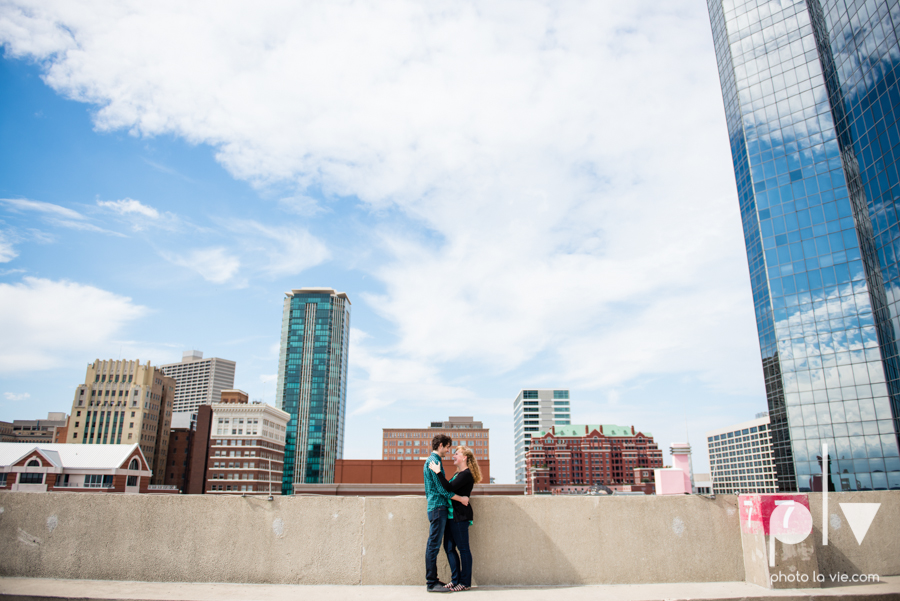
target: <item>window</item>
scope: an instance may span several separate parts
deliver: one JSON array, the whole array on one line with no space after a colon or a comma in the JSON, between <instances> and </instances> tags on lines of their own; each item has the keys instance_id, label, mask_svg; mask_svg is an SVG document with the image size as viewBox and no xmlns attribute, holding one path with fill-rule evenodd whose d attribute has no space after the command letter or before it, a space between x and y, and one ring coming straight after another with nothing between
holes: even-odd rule
<instances>
[{"instance_id":1,"label":"window","mask_svg":"<svg viewBox=\"0 0 900 601\"><path fill-rule=\"evenodd\" d=\"M554 394L553 398L556 399L569 399L569 391L567 390L554 390Z\"/></svg>"},{"instance_id":2,"label":"window","mask_svg":"<svg viewBox=\"0 0 900 601\"><path fill-rule=\"evenodd\" d=\"M523 399L538 399L538 391L536 390L524 390L523 393Z\"/></svg>"},{"instance_id":3,"label":"window","mask_svg":"<svg viewBox=\"0 0 900 601\"><path fill-rule=\"evenodd\" d=\"M20 473L19 475L18 482L21 484L43 484L44 480L44 473Z\"/></svg>"},{"instance_id":4,"label":"window","mask_svg":"<svg viewBox=\"0 0 900 601\"><path fill-rule=\"evenodd\" d=\"M137 486L138 484L138 476L135 476L131 475L133 476L128 476L127 479L126 486L130 487Z\"/></svg>"},{"instance_id":5,"label":"window","mask_svg":"<svg viewBox=\"0 0 900 601\"><path fill-rule=\"evenodd\" d=\"M27 462L26 466L29 467L40 467L41 463L36 459L31 459L31 460Z\"/></svg>"},{"instance_id":6,"label":"window","mask_svg":"<svg viewBox=\"0 0 900 601\"><path fill-rule=\"evenodd\" d=\"M86 475L84 486L90 488L100 488L111 487L113 482L113 476L109 475Z\"/></svg>"}]
</instances>

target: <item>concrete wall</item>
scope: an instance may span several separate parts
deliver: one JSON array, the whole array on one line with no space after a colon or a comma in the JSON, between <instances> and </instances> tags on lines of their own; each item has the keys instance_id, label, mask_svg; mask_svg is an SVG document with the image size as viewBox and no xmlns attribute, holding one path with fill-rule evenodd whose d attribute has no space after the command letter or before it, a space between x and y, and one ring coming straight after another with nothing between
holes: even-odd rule
<instances>
[{"instance_id":1,"label":"concrete wall","mask_svg":"<svg viewBox=\"0 0 900 601\"><path fill-rule=\"evenodd\" d=\"M305 497L248 498L211 496L85 495L74 493L5 493L0 493L0 576L13 576L119 580L325 584L424 584L425 499L421 498ZM475 524L470 530L475 566L474 583L521 585L562 584L741 581L744 577L737 499L732 496L614 497L481 497L474 500ZM831 565L852 566L862 573L900 574L900 537L896 537L900 505L900 492L829 494L831 512L840 515L839 501L881 502L882 506L863 545L858 545L846 523L831 529L830 547L818 552ZM443 551L438 562L444 579L449 575ZM820 527L821 505L813 504L813 516Z\"/></svg>"}]
</instances>

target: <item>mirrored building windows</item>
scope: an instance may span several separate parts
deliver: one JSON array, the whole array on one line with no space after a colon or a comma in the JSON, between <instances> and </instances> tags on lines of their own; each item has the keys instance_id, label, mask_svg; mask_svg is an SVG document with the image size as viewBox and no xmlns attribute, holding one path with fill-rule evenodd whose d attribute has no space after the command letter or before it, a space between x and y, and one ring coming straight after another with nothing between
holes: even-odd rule
<instances>
[{"instance_id":1,"label":"mirrored building windows","mask_svg":"<svg viewBox=\"0 0 900 601\"><path fill-rule=\"evenodd\" d=\"M290 415L286 433L282 494L293 494L293 483L332 483L334 479L334 461L342 458L345 413L350 311L350 302L346 294L329 288L302 288L286 293L284 304L276 397L277 407Z\"/></svg>"},{"instance_id":2,"label":"mirrored building windows","mask_svg":"<svg viewBox=\"0 0 900 601\"><path fill-rule=\"evenodd\" d=\"M898 177L900 99L898 34L900 3L856 0L708 0L744 229L770 415L772 448L779 490L860 490L900 488L900 458L898 454L900 375L896 338L900 328L900 227L895 206L900 200ZM823 443L828 450L828 463L823 456Z\"/></svg>"}]
</instances>

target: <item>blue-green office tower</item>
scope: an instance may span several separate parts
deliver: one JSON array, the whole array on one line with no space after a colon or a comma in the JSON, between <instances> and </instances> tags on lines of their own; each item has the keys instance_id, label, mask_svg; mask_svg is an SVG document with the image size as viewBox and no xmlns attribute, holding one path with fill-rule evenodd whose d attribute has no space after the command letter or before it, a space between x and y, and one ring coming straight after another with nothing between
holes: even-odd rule
<instances>
[{"instance_id":1,"label":"blue-green office tower","mask_svg":"<svg viewBox=\"0 0 900 601\"><path fill-rule=\"evenodd\" d=\"M900 365L897 340L900 333L900 183L898 179L900 96L900 47L898 43L900 4L897 0L708 0L744 230L772 429L778 485L782 491L900 489L898 438L900 407ZM737 484L754 466L749 463L728 476ZM823 461L823 442L828 444L830 462Z\"/></svg>"},{"instance_id":2,"label":"blue-green office tower","mask_svg":"<svg viewBox=\"0 0 900 601\"><path fill-rule=\"evenodd\" d=\"M291 415L286 434L282 494L293 494L293 483L333 483L335 461L342 458L344 429L350 314L350 302L346 294L329 288L301 288L287 293L284 303L276 396L278 407Z\"/></svg>"}]
</instances>

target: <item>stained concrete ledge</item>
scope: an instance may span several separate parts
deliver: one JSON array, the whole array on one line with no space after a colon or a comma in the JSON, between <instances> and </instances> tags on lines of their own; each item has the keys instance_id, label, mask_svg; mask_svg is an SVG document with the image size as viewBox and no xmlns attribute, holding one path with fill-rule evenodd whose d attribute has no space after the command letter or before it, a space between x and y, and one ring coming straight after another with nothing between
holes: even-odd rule
<instances>
[{"instance_id":1,"label":"stained concrete ledge","mask_svg":"<svg viewBox=\"0 0 900 601\"><path fill-rule=\"evenodd\" d=\"M65 599L77 599L83 601L213 601L228 600L237 601L265 599L269 601L295 601L299 599L315 601L369 601L373 599L410 600L435 598L425 591L423 586L343 586L329 585L313 586L291 585L187 584L10 578L0 578L0 599L7 601L59 601ZM838 599L853 601L900 600L900 577L890 577L876 584L821 589L769 590L743 582L650 584L638 585L590 585L571 587L484 587L472 589L467 594L485 601L542 601L551 597L556 601L655 601L688 599L701 601L762 601L772 599L779 601L830 601Z\"/></svg>"},{"instance_id":2,"label":"stained concrete ledge","mask_svg":"<svg viewBox=\"0 0 900 601\"><path fill-rule=\"evenodd\" d=\"M428 529L424 498L350 497L288 497L275 499L184 495L175 496L0 492L0 577L14 577L165 582L331 585L420 585L423 581L424 545ZM473 500L476 519L470 533L475 564L474 581L479 586L630 584L693 582L743 582L744 574L737 499L733 496L617 497L521 497L481 497ZM819 553L830 567L848 573L873 573L884 577L900 574L900 537L895 536L900 518L900 492L830 493L832 524L840 522L839 502L877 502L883 504L862 546L856 542L846 523L831 529L831 545ZM450 577L443 552L438 562L443 578ZM813 507L814 524L820 529L821 518Z\"/></svg>"}]
</instances>

